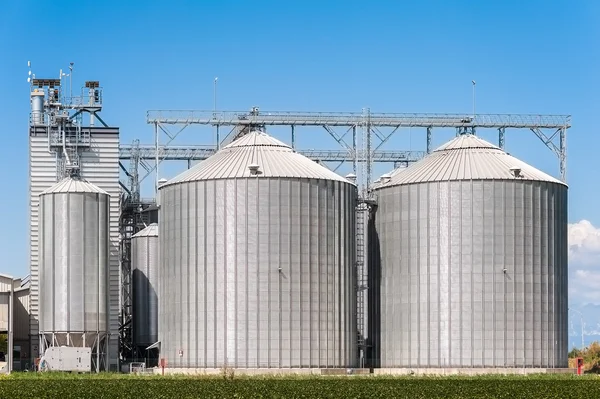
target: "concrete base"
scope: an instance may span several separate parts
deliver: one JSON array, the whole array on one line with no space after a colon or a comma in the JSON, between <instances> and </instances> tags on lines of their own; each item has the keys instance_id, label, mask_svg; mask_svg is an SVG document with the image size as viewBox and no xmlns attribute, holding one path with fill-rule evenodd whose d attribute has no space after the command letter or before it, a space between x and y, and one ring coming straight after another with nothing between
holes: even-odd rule
<instances>
[{"instance_id":1,"label":"concrete base","mask_svg":"<svg viewBox=\"0 0 600 399\"><path fill-rule=\"evenodd\" d=\"M370 369L364 369L320 368L267 368L254 368L252 369L240 368L164 368L164 374L205 375L209 376L226 375L315 375L366 375L370 374ZM159 367L152 369L155 374L162 374L163 370Z\"/></svg>"},{"instance_id":2,"label":"concrete base","mask_svg":"<svg viewBox=\"0 0 600 399\"><path fill-rule=\"evenodd\" d=\"M462 375L466 376L485 375L517 375L540 374L575 374L577 370L568 368L561 369L555 368L389 368L373 369L372 374L370 369L318 368L289 368L285 369L267 368L254 368L250 369L238 368L164 368L164 375L174 374L215 376L264 375L278 376L293 375L336 376L366 375L393 376L403 376L412 375L427 376ZM163 370L159 367L148 370L156 374L162 374Z\"/></svg>"},{"instance_id":3,"label":"concrete base","mask_svg":"<svg viewBox=\"0 0 600 399\"><path fill-rule=\"evenodd\" d=\"M549 374L574 374L576 370L567 368L563 369L551 368L383 368L377 369L373 370L375 375L430 375L434 376L447 375L488 375L492 374L507 375Z\"/></svg>"}]
</instances>

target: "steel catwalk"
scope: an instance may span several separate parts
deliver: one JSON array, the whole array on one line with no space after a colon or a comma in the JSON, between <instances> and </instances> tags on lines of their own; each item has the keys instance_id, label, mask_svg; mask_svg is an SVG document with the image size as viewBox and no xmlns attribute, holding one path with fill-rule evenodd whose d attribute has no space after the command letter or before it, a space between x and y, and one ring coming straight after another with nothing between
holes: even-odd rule
<instances>
[{"instance_id":1,"label":"steel catwalk","mask_svg":"<svg viewBox=\"0 0 600 399\"><path fill-rule=\"evenodd\" d=\"M158 341L158 301L157 296L159 276L158 249L158 225L154 223L133 236L131 254L132 260L133 302L134 344L146 347Z\"/></svg>"},{"instance_id":2,"label":"steel catwalk","mask_svg":"<svg viewBox=\"0 0 600 399\"><path fill-rule=\"evenodd\" d=\"M83 346L92 347L97 344L98 337L105 338L109 330L108 314L109 212L110 197L106 192L91 184L78 179L66 178L40 194L39 222L40 274L40 334L45 337L49 346Z\"/></svg>"},{"instance_id":3,"label":"steel catwalk","mask_svg":"<svg viewBox=\"0 0 600 399\"><path fill-rule=\"evenodd\" d=\"M382 367L567 367L568 338L567 333L567 186L511 157L499 149L471 136L461 137L424 160L396 174L376 190L378 207L372 226L371 305L373 341L372 364ZM446 167L438 167L441 161Z\"/></svg>"},{"instance_id":4,"label":"steel catwalk","mask_svg":"<svg viewBox=\"0 0 600 399\"><path fill-rule=\"evenodd\" d=\"M251 133L215 155L216 164L227 168L227 178L213 178L222 172L201 169L212 168L210 159L189 170L184 178L176 178L161 187L161 210L159 232L161 268L159 290L159 337L162 357L166 358L169 367L211 368L218 367L254 368L329 367L353 367L357 363L355 250L354 241L354 211L356 203L356 186L294 152L287 146L262 133ZM263 173L256 176L247 176L247 168L220 162L226 158L260 166ZM290 159L298 168L283 167Z\"/></svg>"}]
</instances>

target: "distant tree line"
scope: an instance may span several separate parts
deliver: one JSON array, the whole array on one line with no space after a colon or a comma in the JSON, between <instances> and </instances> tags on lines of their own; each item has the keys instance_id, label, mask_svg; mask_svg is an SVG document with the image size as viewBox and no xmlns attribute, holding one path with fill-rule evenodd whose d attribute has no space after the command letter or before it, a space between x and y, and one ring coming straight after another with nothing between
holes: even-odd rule
<instances>
[{"instance_id":1,"label":"distant tree line","mask_svg":"<svg viewBox=\"0 0 600 399\"><path fill-rule=\"evenodd\" d=\"M575 368L575 358L582 357L584 361L584 368L585 372L594 373L600 373L600 343L599 344L596 340L586 347L581 349L574 348L568 353L569 359L569 367Z\"/></svg>"}]
</instances>

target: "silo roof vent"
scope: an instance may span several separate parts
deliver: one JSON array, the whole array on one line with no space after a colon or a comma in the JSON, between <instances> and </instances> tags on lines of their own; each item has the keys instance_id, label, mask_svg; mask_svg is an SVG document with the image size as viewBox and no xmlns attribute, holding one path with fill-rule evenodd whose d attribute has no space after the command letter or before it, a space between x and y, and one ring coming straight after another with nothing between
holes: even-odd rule
<instances>
[{"instance_id":1,"label":"silo roof vent","mask_svg":"<svg viewBox=\"0 0 600 399\"><path fill-rule=\"evenodd\" d=\"M512 166L511 168L510 166L510 171L513 176L517 178L522 177L523 177L521 173L521 168L517 166Z\"/></svg>"},{"instance_id":2,"label":"silo roof vent","mask_svg":"<svg viewBox=\"0 0 600 399\"><path fill-rule=\"evenodd\" d=\"M380 180L381 184L385 184L389 183L391 179L391 175L387 173L380 177Z\"/></svg>"},{"instance_id":3,"label":"silo roof vent","mask_svg":"<svg viewBox=\"0 0 600 399\"><path fill-rule=\"evenodd\" d=\"M259 165L254 163L253 163L249 165L248 168L251 174L252 175L256 176L259 172Z\"/></svg>"},{"instance_id":4,"label":"silo roof vent","mask_svg":"<svg viewBox=\"0 0 600 399\"><path fill-rule=\"evenodd\" d=\"M357 177L354 173L347 174L345 178L349 181L353 183L356 183Z\"/></svg>"}]
</instances>

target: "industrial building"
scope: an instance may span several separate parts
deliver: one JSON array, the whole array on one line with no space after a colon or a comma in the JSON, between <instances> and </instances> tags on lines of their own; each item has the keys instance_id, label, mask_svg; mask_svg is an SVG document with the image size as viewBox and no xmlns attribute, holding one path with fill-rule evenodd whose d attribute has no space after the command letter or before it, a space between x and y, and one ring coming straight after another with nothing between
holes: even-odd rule
<instances>
[{"instance_id":1,"label":"industrial building","mask_svg":"<svg viewBox=\"0 0 600 399\"><path fill-rule=\"evenodd\" d=\"M107 125L101 118L99 114L102 109L102 89L97 81L87 81L79 96L74 96L66 91L61 70L59 79L39 79L33 73L30 78L31 110L29 131L30 217L30 352L33 360L43 355L40 351L47 332L40 331L40 225L39 206L41 193L73 172L103 190L110 196L108 232L109 236L108 275L108 338L107 345L109 369L116 370L118 363L118 347L121 281L119 250L119 225L121 190L119 183L119 129Z\"/></svg>"},{"instance_id":2,"label":"industrial building","mask_svg":"<svg viewBox=\"0 0 600 399\"><path fill-rule=\"evenodd\" d=\"M569 116L408 114L340 113L260 112L256 106L249 112L198 111L148 111L147 122L155 128L152 144L120 144L118 127L108 126L101 116L103 91L98 81L87 81L79 96L67 92L62 70L59 79L30 78L30 277L23 280L0 277L0 329L7 331L16 355L11 364L16 371L43 362L39 369L85 371L124 370L132 361L182 371L230 368L275 370L457 368L523 368L550 369L566 367L567 345L566 232L566 132L570 125ZM555 179L504 152L505 129L527 130L540 137L559 159L560 179ZM422 128L426 134L424 152L380 148L402 128ZM296 138L301 129L322 129L341 146L337 150L298 150ZM217 141L207 146L174 146L169 143L191 124L213 128ZM188 160L188 169L170 180L160 179L162 162ZM434 129L456 129L456 138L434 151L431 146ZM476 129L498 129L498 147L476 137ZM394 171L373 182L373 165L387 162ZM267 133L273 127L289 127L289 145ZM141 181L154 176L154 198L142 198ZM327 167L334 162L351 165L346 177ZM73 363L73 353L87 361Z\"/></svg>"},{"instance_id":3,"label":"industrial building","mask_svg":"<svg viewBox=\"0 0 600 399\"><path fill-rule=\"evenodd\" d=\"M13 370L18 371L28 369L30 364L29 347L29 280L24 280L6 275L0 275L0 334L7 334L7 350L0 353L0 372L5 372Z\"/></svg>"}]
</instances>

